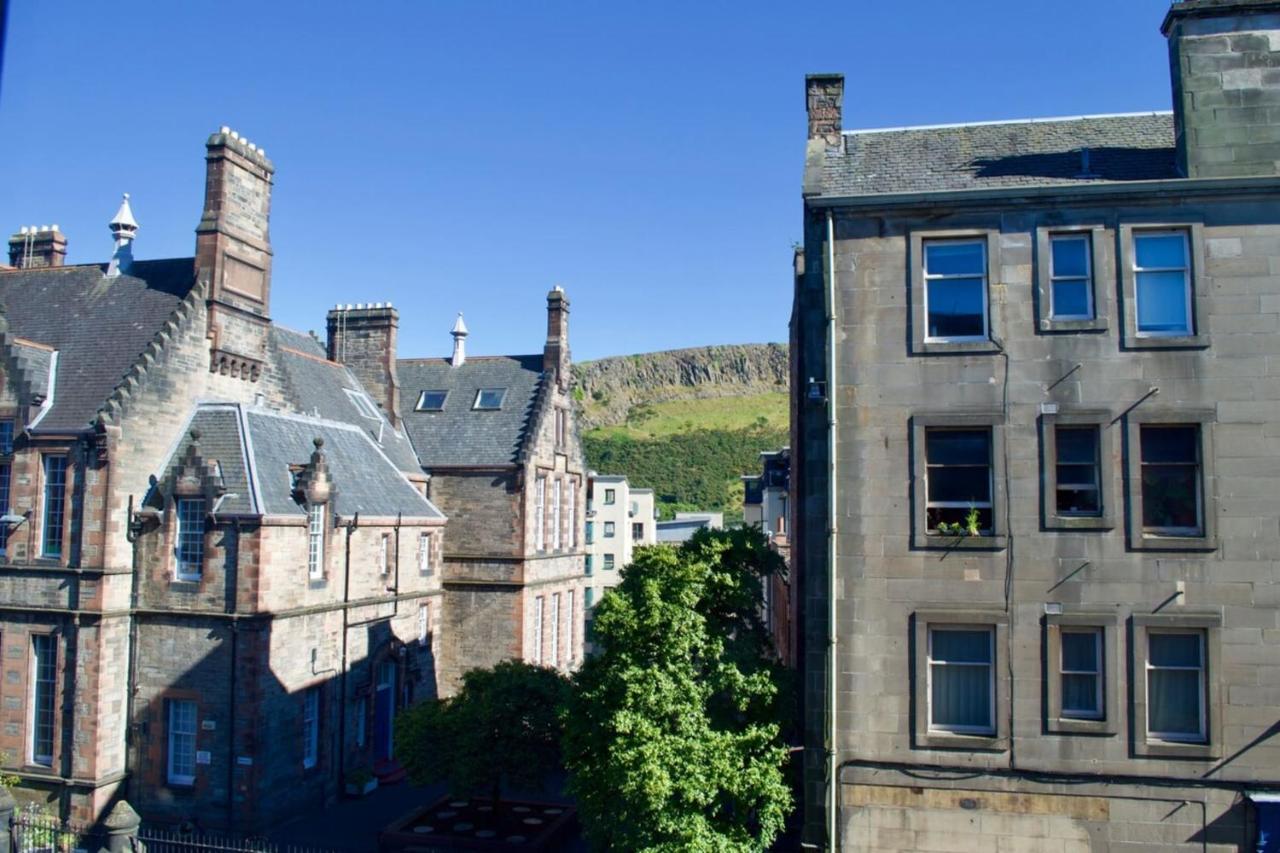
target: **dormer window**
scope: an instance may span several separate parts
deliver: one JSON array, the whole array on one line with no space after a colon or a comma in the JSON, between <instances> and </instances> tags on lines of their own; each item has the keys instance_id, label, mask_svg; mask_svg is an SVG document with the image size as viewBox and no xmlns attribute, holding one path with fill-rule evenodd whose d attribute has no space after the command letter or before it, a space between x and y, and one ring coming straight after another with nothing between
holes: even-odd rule
<instances>
[{"instance_id":1,"label":"dormer window","mask_svg":"<svg viewBox=\"0 0 1280 853\"><path fill-rule=\"evenodd\" d=\"M362 416L372 420L381 420L381 415L368 396L362 392L349 389L344 389L346 394Z\"/></svg>"},{"instance_id":2,"label":"dormer window","mask_svg":"<svg viewBox=\"0 0 1280 853\"><path fill-rule=\"evenodd\" d=\"M200 580L204 558L205 522L206 518L204 498L177 498L176 503L176 527L174 540L175 572L177 580Z\"/></svg>"},{"instance_id":3,"label":"dormer window","mask_svg":"<svg viewBox=\"0 0 1280 853\"><path fill-rule=\"evenodd\" d=\"M496 410L500 409L505 395L506 388L479 389L473 405L473 410Z\"/></svg>"},{"instance_id":4,"label":"dormer window","mask_svg":"<svg viewBox=\"0 0 1280 853\"><path fill-rule=\"evenodd\" d=\"M415 410L427 412L437 412L443 410L448 394L447 390L423 390L420 394Z\"/></svg>"}]
</instances>

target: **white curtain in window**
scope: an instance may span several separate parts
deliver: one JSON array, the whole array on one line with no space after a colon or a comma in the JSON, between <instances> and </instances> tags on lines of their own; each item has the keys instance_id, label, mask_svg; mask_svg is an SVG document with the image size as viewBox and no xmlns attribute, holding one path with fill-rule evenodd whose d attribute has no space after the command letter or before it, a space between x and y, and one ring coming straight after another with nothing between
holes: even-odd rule
<instances>
[{"instance_id":1,"label":"white curtain in window","mask_svg":"<svg viewBox=\"0 0 1280 853\"><path fill-rule=\"evenodd\" d=\"M992 728L991 697L992 692L991 635L990 630L934 630L931 635L931 724L936 728L962 730L988 730Z\"/></svg>"},{"instance_id":2,"label":"white curtain in window","mask_svg":"<svg viewBox=\"0 0 1280 853\"><path fill-rule=\"evenodd\" d=\"M1197 634L1153 634L1149 635L1148 704L1148 732L1193 738L1202 736L1201 719L1202 675L1201 637Z\"/></svg>"}]
</instances>

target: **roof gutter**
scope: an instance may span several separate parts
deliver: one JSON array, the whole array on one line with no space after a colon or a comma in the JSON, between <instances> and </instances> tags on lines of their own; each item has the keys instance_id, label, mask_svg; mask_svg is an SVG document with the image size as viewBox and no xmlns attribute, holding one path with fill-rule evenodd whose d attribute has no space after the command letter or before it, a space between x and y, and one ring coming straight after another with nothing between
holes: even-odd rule
<instances>
[{"instance_id":1,"label":"roof gutter","mask_svg":"<svg viewBox=\"0 0 1280 853\"><path fill-rule=\"evenodd\" d=\"M981 206L996 202L1003 204L1020 201L1041 202L1046 200L1085 201L1096 199L1114 200L1128 198L1149 200L1152 194L1208 196L1219 195L1280 195L1280 180L1273 176L1235 178L1206 178L1093 183L1077 185L1051 185L960 190L807 197L804 204L812 209L845 208L935 207L943 204L958 207Z\"/></svg>"}]
</instances>

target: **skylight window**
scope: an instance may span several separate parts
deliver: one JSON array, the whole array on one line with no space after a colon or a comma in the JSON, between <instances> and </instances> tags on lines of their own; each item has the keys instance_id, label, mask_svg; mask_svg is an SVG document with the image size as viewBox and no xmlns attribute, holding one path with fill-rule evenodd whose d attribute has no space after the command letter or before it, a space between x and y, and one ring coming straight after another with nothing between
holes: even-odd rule
<instances>
[{"instance_id":1,"label":"skylight window","mask_svg":"<svg viewBox=\"0 0 1280 853\"><path fill-rule=\"evenodd\" d=\"M425 411L429 412L442 411L448 395L447 390L423 390L415 407L416 411Z\"/></svg>"},{"instance_id":2,"label":"skylight window","mask_svg":"<svg viewBox=\"0 0 1280 853\"><path fill-rule=\"evenodd\" d=\"M496 410L500 409L505 395L506 388L498 388L496 389L480 389L477 394L473 407L476 410Z\"/></svg>"},{"instance_id":3,"label":"skylight window","mask_svg":"<svg viewBox=\"0 0 1280 853\"><path fill-rule=\"evenodd\" d=\"M349 389L343 389L353 404L359 411L362 416L374 420L381 420L381 415L368 396L362 392Z\"/></svg>"}]
</instances>

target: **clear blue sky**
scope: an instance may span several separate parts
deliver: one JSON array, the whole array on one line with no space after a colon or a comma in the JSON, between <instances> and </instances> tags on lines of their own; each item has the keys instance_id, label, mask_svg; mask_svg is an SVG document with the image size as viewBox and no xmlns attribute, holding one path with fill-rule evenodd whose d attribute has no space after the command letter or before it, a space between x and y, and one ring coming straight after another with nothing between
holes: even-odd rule
<instances>
[{"instance_id":1,"label":"clear blue sky","mask_svg":"<svg viewBox=\"0 0 1280 853\"><path fill-rule=\"evenodd\" d=\"M454 312L464 310L476 354L538 351L544 338L544 292L559 282L572 298L572 343L575 359L705 344L785 340L791 298L790 245L801 237L800 185L805 132L803 75L815 71L846 73L846 128L1169 109L1167 50L1158 30L1167 0L1014 0L816 3L738 2L483 3L477 2L47 2L12 0L0 105L0 232L56 221L70 237L70 262L105 261L111 244L106 225L127 190L141 227L135 255L143 258L191 255L203 192L203 140L224 123L263 147L278 166L271 225L275 259L271 313L283 325L323 331L325 310L336 302L392 301L401 309L401 355L447 355Z\"/></svg>"}]
</instances>

